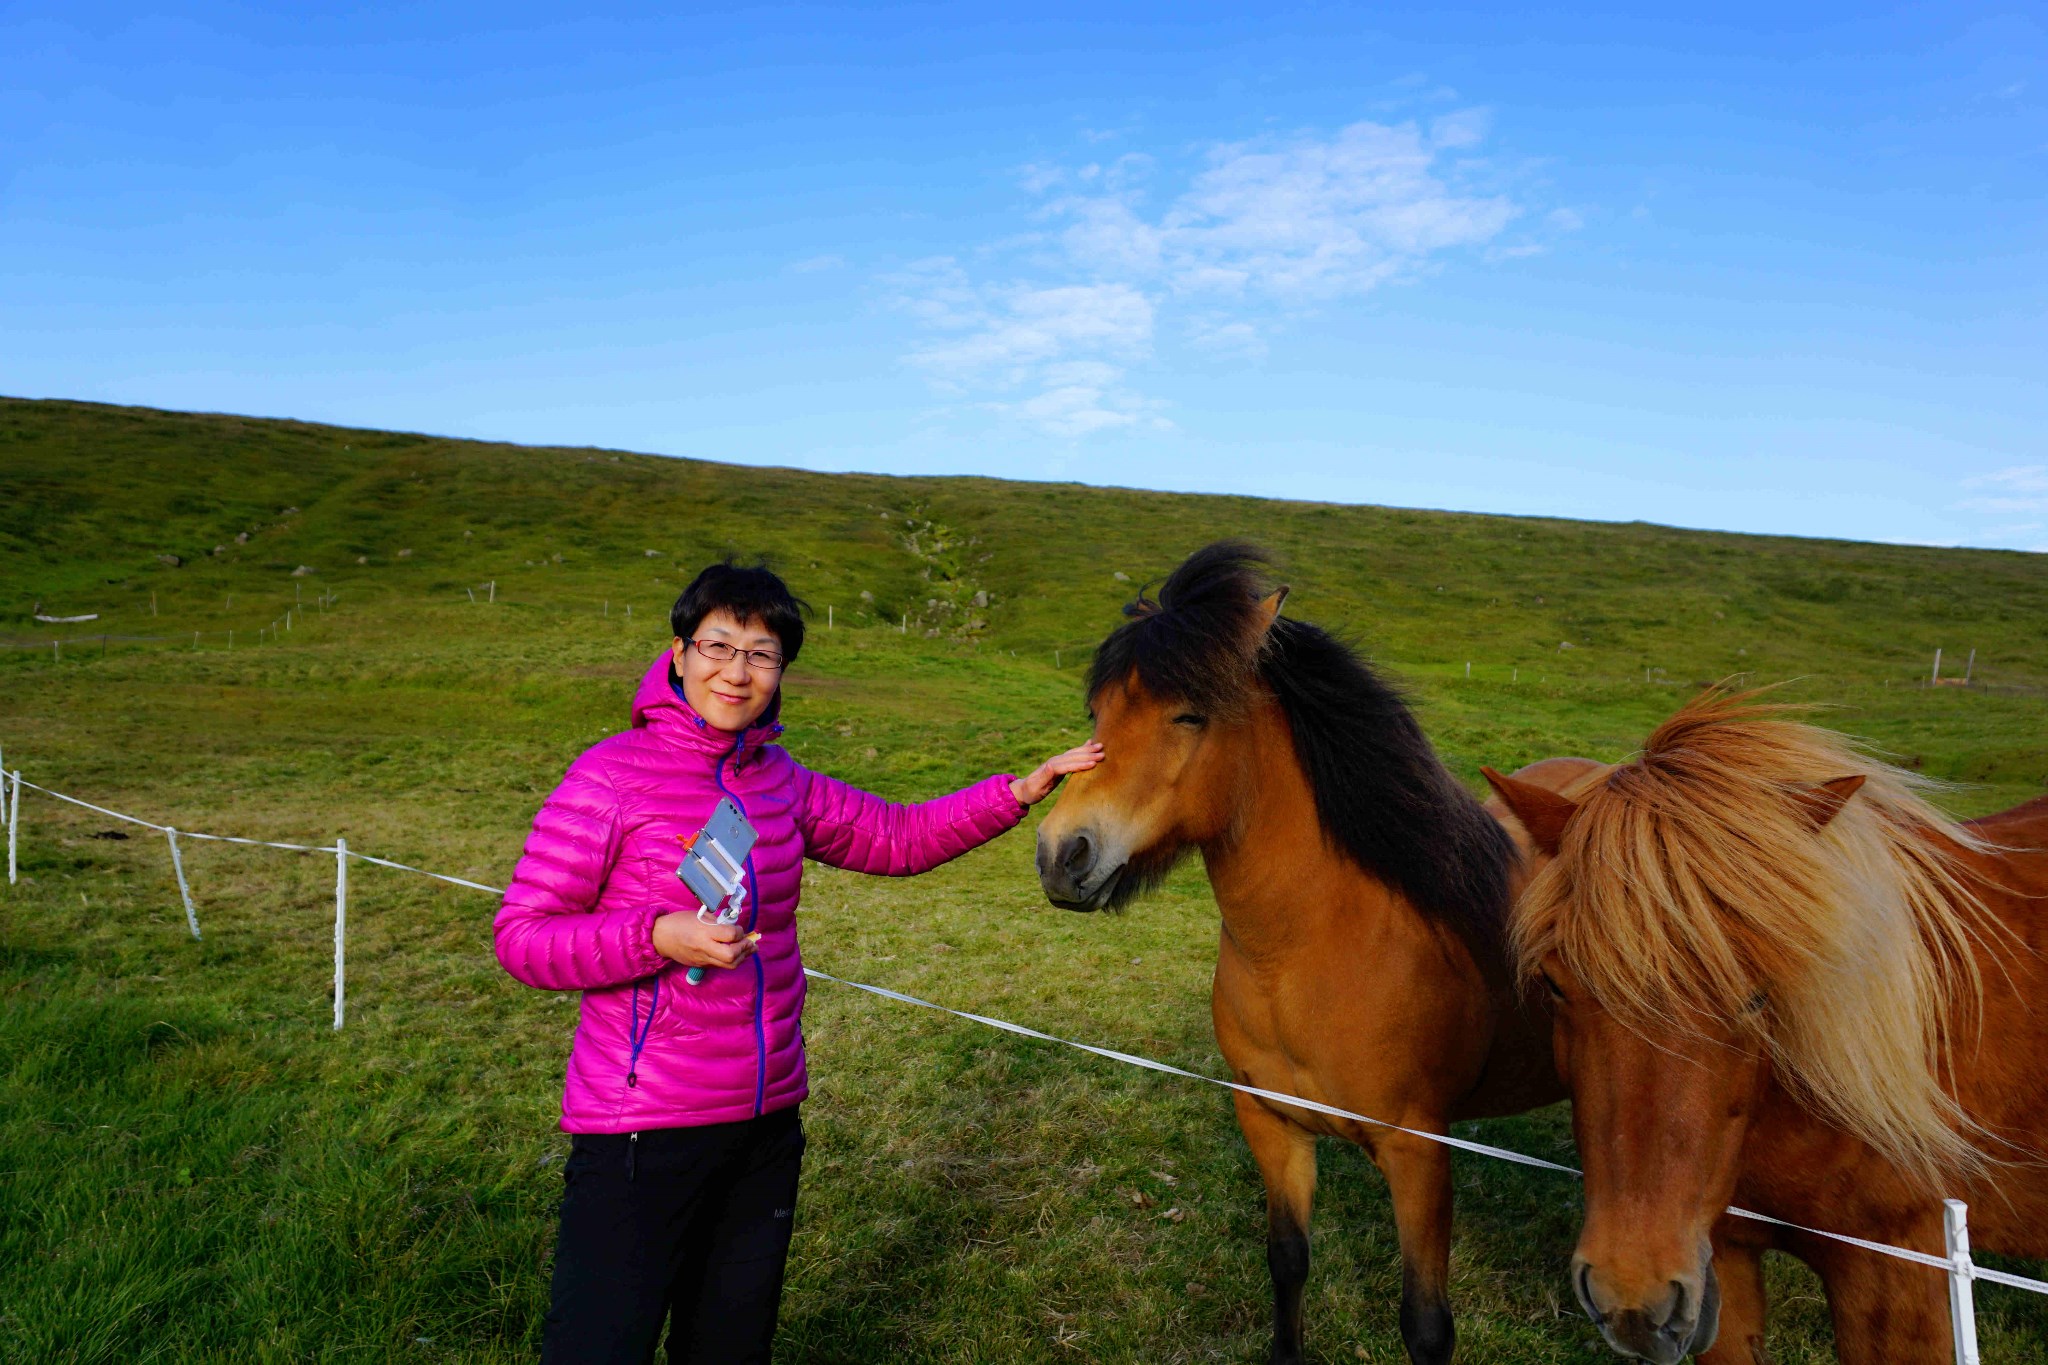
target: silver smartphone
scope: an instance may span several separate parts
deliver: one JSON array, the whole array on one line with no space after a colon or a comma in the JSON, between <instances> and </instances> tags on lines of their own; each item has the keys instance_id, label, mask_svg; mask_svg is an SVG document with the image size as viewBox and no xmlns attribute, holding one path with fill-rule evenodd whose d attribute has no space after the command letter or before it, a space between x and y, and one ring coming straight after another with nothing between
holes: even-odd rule
<instances>
[{"instance_id":1,"label":"silver smartphone","mask_svg":"<svg viewBox=\"0 0 2048 1365\"><path fill-rule=\"evenodd\" d=\"M676 873L707 910L718 912L738 888L744 876L746 859L756 841L756 832L730 797L722 798L704 827L697 833Z\"/></svg>"}]
</instances>

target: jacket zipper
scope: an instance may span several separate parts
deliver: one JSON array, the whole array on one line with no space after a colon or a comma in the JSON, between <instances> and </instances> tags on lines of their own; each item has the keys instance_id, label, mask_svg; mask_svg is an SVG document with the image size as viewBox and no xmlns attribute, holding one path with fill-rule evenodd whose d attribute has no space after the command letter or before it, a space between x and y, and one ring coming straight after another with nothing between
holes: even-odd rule
<instances>
[{"instance_id":1,"label":"jacket zipper","mask_svg":"<svg viewBox=\"0 0 2048 1365\"><path fill-rule=\"evenodd\" d=\"M765 1102L765 1067L766 1059L764 1014L765 974L758 951L752 956L756 981L754 1016L757 1050L757 1079L754 1117L761 1116ZM748 815L742 800L726 786L722 773L727 762L733 763L735 780L737 776L737 760L744 743L744 731L736 741L733 750L714 770L714 778L722 794L733 800L743 816ZM758 917L761 899L760 888L755 872L751 850L746 857L747 882L751 892L748 899L748 931L753 932Z\"/></svg>"},{"instance_id":2,"label":"jacket zipper","mask_svg":"<svg viewBox=\"0 0 2048 1365\"><path fill-rule=\"evenodd\" d=\"M637 1144L640 1134L636 1131L628 1133L627 1174L629 1183L634 1182L636 1175L636 1164Z\"/></svg>"}]
</instances>

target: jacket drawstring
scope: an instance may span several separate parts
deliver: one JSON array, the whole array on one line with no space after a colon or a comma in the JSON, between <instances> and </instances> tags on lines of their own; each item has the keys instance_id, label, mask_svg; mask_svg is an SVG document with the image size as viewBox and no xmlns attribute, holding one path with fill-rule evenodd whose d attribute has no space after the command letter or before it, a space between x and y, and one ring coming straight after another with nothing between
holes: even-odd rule
<instances>
[{"instance_id":1,"label":"jacket drawstring","mask_svg":"<svg viewBox=\"0 0 2048 1365\"><path fill-rule=\"evenodd\" d=\"M641 1024L639 1012L641 985L637 980L633 986L632 1008L629 1036L630 1053L626 1081L628 1088L637 1088L637 1062L647 1042L659 1003L660 987L660 975L653 977L652 998L645 1024Z\"/></svg>"}]
</instances>

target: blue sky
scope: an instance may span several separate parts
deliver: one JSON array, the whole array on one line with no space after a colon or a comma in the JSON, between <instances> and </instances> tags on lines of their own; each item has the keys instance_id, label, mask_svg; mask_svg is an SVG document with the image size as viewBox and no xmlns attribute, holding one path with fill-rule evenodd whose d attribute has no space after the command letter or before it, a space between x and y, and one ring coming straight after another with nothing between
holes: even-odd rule
<instances>
[{"instance_id":1,"label":"blue sky","mask_svg":"<svg viewBox=\"0 0 2048 1365\"><path fill-rule=\"evenodd\" d=\"M1055 6L613 11L495 6L64 6L0 2L0 392L251 413L531 442L594 444L753 463L908 473L966 473L1892 540L2048 549L2048 16L2039 6L1639 7L1533 14L1528 6Z\"/></svg>"}]
</instances>

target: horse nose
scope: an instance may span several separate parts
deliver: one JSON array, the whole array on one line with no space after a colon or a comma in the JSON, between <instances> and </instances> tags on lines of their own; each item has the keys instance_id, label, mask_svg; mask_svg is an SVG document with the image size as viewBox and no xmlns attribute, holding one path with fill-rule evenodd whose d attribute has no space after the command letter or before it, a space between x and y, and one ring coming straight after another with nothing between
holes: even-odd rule
<instances>
[{"instance_id":1,"label":"horse nose","mask_svg":"<svg viewBox=\"0 0 2048 1365\"><path fill-rule=\"evenodd\" d=\"M1700 1315L1701 1301L1679 1280L1672 1280L1649 1302L1630 1304L1604 1289L1591 1262L1575 1256L1572 1279L1578 1299L1612 1348L1624 1356L1650 1361L1657 1365L1675 1365L1691 1351Z\"/></svg>"},{"instance_id":2,"label":"horse nose","mask_svg":"<svg viewBox=\"0 0 2048 1365\"><path fill-rule=\"evenodd\" d=\"M1081 889L1087 882L1096 862L1097 844L1086 830L1073 833L1050 843L1041 835L1037 852L1037 865L1043 889L1055 903L1073 903L1082 899Z\"/></svg>"}]
</instances>

